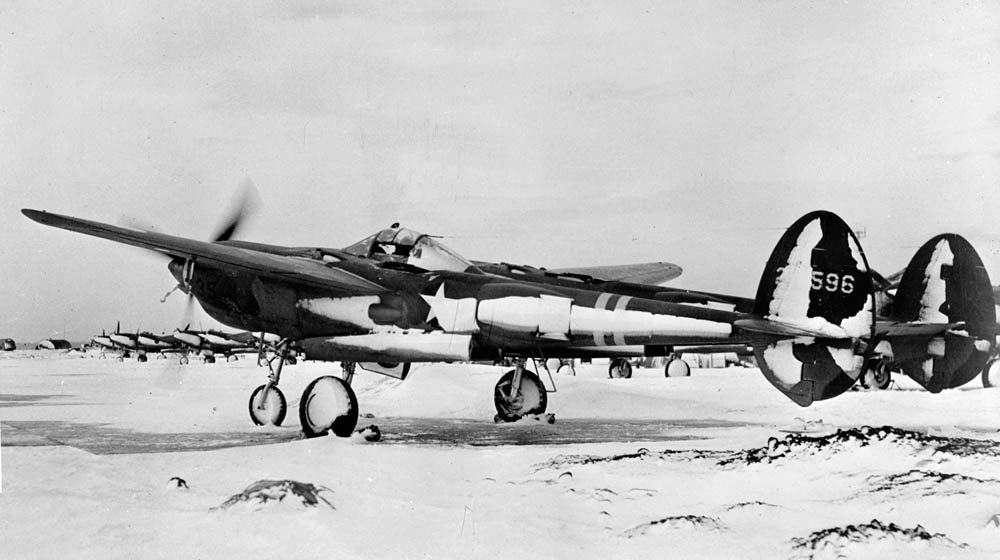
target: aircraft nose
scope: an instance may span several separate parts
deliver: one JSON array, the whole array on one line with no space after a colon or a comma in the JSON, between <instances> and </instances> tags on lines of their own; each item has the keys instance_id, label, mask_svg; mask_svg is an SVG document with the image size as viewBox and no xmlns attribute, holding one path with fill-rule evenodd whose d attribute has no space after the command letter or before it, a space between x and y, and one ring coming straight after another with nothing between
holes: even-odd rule
<instances>
[{"instance_id":1,"label":"aircraft nose","mask_svg":"<svg viewBox=\"0 0 1000 560\"><path fill-rule=\"evenodd\" d=\"M175 258L168 263L168 269L173 277L177 280L183 291L187 292L187 287L190 281L191 272L187 261L183 259Z\"/></svg>"}]
</instances>

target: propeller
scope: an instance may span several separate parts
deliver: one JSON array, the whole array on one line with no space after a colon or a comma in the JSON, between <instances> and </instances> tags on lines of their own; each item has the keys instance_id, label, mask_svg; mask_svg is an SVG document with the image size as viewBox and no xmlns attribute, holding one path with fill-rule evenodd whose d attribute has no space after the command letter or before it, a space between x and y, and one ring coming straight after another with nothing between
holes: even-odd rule
<instances>
[{"instance_id":1,"label":"propeller","mask_svg":"<svg viewBox=\"0 0 1000 560\"><path fill-rule=\"evenodd\" d=\"M247 217L255 213L261 202L256 186L249 177L245 177L237 187L237 197L226 217L213 239L213 243L227 241L233 238Z\"/></svg>"},{"instance_id":2,"label":"propeller","mask_svg":"<svg viewBox=\"0 0 1000 560\"><path fill-rule=\"evenodd\" d=\"M256 212L261 203L261 199L254 183L249 177L245 177L238 185L233 201L211 240L213 242L224 242L233 238L249 216ZM190 288L190 282L194 271L195 259L173 259L167 266L179 283L160 299L162 304L175 291L180 290L187 294L182 322L190 325L194 309L194 297ZM155 231L155 227L135 219L119 218L124 225L145 231Z\"/></svg>"}]
</instances>

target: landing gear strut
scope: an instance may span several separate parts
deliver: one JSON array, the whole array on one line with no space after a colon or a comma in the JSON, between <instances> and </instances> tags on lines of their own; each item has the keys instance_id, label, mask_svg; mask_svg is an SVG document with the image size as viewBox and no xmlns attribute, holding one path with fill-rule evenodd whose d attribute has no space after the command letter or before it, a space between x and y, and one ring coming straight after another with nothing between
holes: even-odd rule
<instances>
[{"instance_id":1,"label":"landing gear strut","mask_svg":"<svg viewBox=\"0 0 1000 560\"><path fill-rule=\"evenodd\" d=\"M503 375L495 386L494 399L498 421L513 422L526 415L541 414L545 412L547 405L547 392L539 377L534 373L524 368L524 363L522 359L516 359L514 363L515 369L510 371Z\"/></svg>"},{"instance_id":2,"label":"landing gear strut","mask_svg":"<svg viewBox=\"0 0 1000 560\"><path fill-rule=\"evenodd\" d=\"M273 425L280 426L286 416L287 408L286 399L278 387L282 368L288 353L288 341L283 341L278 347L276 355L266 363L270 371L267 383L256 388L251 395L248 406L251 419L256 425ZM277 359L277 367L272 363Z\"/></svg>"},{"instance_id":3,"label":"landing gear strut","mask_svg":"<svg viewBox=\"0 0 1000 560\"><path fill-rule=\"evenodd\" d=\"M342 362L343 378L332 376L318 377L307 386L300 401L299 412L303 433L310 438L325 435L330 432L340 437L349 437L353 432L359 419L359 411L356 395L351 387L356 365L352 362Z\"/></svg>"}]
</instances>

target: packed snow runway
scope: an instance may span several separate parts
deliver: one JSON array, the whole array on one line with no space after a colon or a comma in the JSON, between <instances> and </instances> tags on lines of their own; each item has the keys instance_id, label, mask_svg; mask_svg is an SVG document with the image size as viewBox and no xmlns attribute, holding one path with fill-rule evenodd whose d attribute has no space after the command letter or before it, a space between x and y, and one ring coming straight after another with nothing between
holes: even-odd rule
<instances>
[{"instance_id":1,"label":"packed snow runway","mask_svg":"<svg viewBox=\"0 0 1000 560\"><path fill-rule=\"evenodd\" d=\"M20 351L0 355L0 432L3 492L0 499L3 558L234 558L255 555L301 558L579 558L657 557L712 558L986 558L1000 553L1000 390L983 390L977 382L934 396L901 379L896 391L852 392L803 410L772 389L756 369L695 370L690 378L664 378L660 370L638 369L633 379L607 379L605 365L579 366L576 377L553 375L558 391L548 396L555 423L526 420L512 424L493 424L492 389L503 370L489 365L419 364L405 382L360 372L354 384L363 414L359 426L378 425L383 440L373 443L359 437L301 440L297 418L298 395L314 377L339 371L336 364L305 362L285 369L281 386L290 402L285 427L254 427L247 416L247 399L266 374L249 359L231 363L178 365L174 359L119 362L88 354Z\"/></svg>"}]
</instances>

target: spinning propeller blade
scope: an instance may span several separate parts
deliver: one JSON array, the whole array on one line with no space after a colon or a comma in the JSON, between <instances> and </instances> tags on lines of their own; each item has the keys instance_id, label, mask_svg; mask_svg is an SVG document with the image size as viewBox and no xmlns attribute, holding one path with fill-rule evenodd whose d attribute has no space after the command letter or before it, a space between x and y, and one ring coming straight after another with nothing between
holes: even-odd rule
<instances>
[{"instance_id":1,"label":"spinning propeller blade","mask_svg":"<svg viewBox=\"0 0 1000 560\"><path fill-rule=\"evenodd\" d=\"M260 197L253 181L249 177L245 177L237 188L237 201L233 208L229 213L227 218L223 222L213 239L214 242L227 241L234 237L236 233L242 224L245 218L253 214L260 203Z\"/></svg>"}]
</instances>

